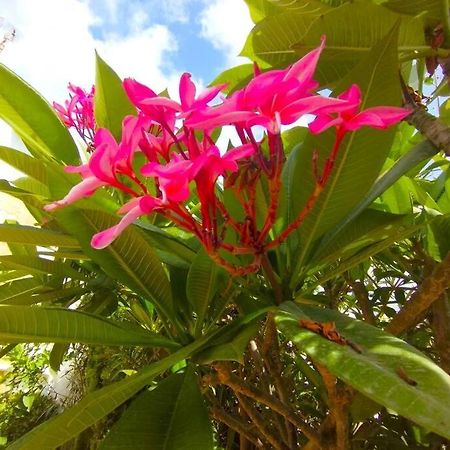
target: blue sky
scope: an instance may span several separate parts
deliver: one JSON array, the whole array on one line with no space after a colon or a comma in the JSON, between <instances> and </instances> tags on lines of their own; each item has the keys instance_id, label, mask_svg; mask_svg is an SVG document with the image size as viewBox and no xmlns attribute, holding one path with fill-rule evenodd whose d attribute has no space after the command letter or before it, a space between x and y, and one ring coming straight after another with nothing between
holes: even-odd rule
<instances>
[{"instance_id":1,"label":"blue sky","mask_svg":"<svg viewBox=\"0 0 450 450\"><path fill-rule=\"evenodd\" d=\"M195 80L204 86L224 69L246 61L237 56L252 25L244 0L13 0L0 0L0 14L4 19L3 32L12 27L16 28L16 37L0 54L0 60L24 78L50 100L62 101L68 81L84 86L91 84L94 78L94 48L123 77L131 76L158 90L168 87L174 89L180 74L185 71L191 72Z\"/></svg>"}]
</instances>

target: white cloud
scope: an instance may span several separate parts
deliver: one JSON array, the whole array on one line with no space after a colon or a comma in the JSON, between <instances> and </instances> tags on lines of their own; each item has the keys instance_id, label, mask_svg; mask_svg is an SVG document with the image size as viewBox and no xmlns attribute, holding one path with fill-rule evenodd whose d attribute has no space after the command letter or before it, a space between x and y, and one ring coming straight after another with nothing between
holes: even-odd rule
<instances>
[{"instance_id":1,"label":"white cloud","mask_svg":"<svg viewBox=\"0 0 450 450\"><path fill-rule=\"evenodd\" d=\"M248 62L247 59L237 56L241 51L247 36L253 26L246 4L241 0L213 0L205 4L209 5L203 10L200 16L201 26L201 35L210 41L214 47L221 50L225 53L226 59L224 67Z\"/></svg>"},{"instance_id":2,"label":"white cloud","mask_svg":"<svg viewBox=\"0 0 450 450\"><path fill-rule=\"evenodd\" d=\"M92 25L99 23L99 19L93 15L88 3L77 0L17 0L13 2L6 2L1 11L6 20L16 28L16 37L0 55L0 60L15 71L32 85L48 99L60 101L67 97L66 86L69 81L88 88L94 81L94 49L97 48L101 56L122 76L133 76L161 86L170 73L170 66L168 66L169 74L165 73L167 53L176 50L176 42L174 37L165 26L157 25L138 30L139 19L135 18L135 29L126 36L108 35L102 40L94 39L90 29ZM112 14L116 14L117 0L108 2Z\"/></svg>"}]
</instances>

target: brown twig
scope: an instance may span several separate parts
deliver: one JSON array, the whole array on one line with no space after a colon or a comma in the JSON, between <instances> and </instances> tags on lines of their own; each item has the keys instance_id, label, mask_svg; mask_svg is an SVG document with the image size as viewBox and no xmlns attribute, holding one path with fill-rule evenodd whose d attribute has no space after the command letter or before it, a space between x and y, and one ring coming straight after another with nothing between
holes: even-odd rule
<instances>
[{"instance_id":1,"label":"brown twig","mask_svg":"<svg viewBox=\"0 0 450 450\"><path fill-rule=\"evenodd\" d=\"M276 326L273 313L269 313L266 320L266 324L264 330L263 351L264 359L268 372L273 379L276 391L277 391L279 399L286 405L290 405L290 402L286 387L286 382L282 376L282 365L280 359L280 350ZM296 440L295 431L291 423L284 417L285 425L285 432L289 448L296 448Z\"/></svg>"},{"instance_id":2,"label":"brown twig","mask_svg":"<svg viewBox=\"0 0 450 450\"><path fill-rule=\"evenodd\" d=\"M268 407L285 418L302 432L309 439L318 443L319 443L319 438L315 430L306 422L304 418L290 408L285 405L279 400L277 398L271 397L257 388L247 383L231 373L227 366L222 363L217 363L215 367L217 371L219 379L221 383L228 386L236 393L242 394Z\"/></svg>"},{"instance_id":3,"label":"brown twig","mask_svg":"<svg viewBox=\"0 0 450 450\"><path fill-rule=\"evenodd\" d=\"M236 396L238 400L240 405L256 427L267 442L271 445L277 450L286 450L286 447L280 442L281 440L273 431L268 428L265 419L254 408L248 399L243 395L236 393Z\"/></svg>"},{"instance_id":4,"label":"brown twig","mask_svg":"<svg viewBox=\"0 0 450 450\"><path fill-rule=\"evenodd\" d=\"M432 313L430 322L434 337L434 342L433 344L439 356L440 362L440 367L450 375L450 307L447 295L443 294L437 301L433 303L431 310Z\"/></svg>"},{"instance_id":5,"label":"brown twig","mask_svg":"<svg viewBox=\"0 0 450 450\"><path fill-rule=\"evenodd\" d=\"M248 425L240 420L236 419L235 417L218 407L214 406L209 409L210 415L216 420L222 423L242 436L244 436L247 441L251 442L254 446L258 448L262 448L264 446L260 440L254 433L250 432Z\"/></svg>"},{"instance_id":6,"label":"brown twig","mask_svg":"<svg viewBox=\"0 0 450 450\"><path fill-rule=\"evenodd\" d=\"M431 274L425 277L418 289L413 293L408 301L405 305L389 324L385 330L395 335L399 335L416 324L428 308L443 295L446 289L450 287L450 251L441 262L436 264Z\"/></svg>"},{"instance_id":7,"label":"brown twig","mask_svg":"<svg viewBox=\"0 0 450 450\"><path fill-rule=\"evenodd\" d=\"M350 286L358 303L358 304L361 309L364 320L368 323L372 325L376 325L376 320L370 302L368 293L366 288L363 282L359 281L355 281L348 276L346 276L346 281Z\"/></svg>"}]
</instances>

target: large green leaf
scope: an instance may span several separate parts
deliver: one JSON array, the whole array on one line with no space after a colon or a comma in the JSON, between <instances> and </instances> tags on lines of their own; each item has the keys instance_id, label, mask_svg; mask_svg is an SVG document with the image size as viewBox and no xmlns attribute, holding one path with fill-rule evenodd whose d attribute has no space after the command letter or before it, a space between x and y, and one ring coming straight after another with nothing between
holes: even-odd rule
<instances>
[{"instance_id":1,"label":"large green leaf","mask_svg":"<svg viewBox=\"0 0 450 450\"><path fill-rule=\"evenodd\" d=\"M248 36L241 55L249 58L258 62L268 63L274 66L284 66L294 62L297 58L296 53L291 47L302 39L306 33L312 22L317 16L312 13L297 13L289 11L274 15L270 15L257 24Z\"/></svg>"},{"instance_id":2,"label":"large green leaf","mask_svg":"<svg viewBox=\"0 0 450 450\"><path fill-rule=\"evenodd\" d=\"M36 155L46 156L52 156L68 164L75 164L79 162L79 155L75 144L69 132L46 101L24 81L6 67L0 64L0 117L10 125Z\"/></svg>"},{"instance_id":3,"label":"large green leaf","mask_svg":"<svg viewBox=\"0 0 450 450\"><path fill-rule=\"evenodd\" d=\"M177 348L178 344L154 333L122 323L112 321L105 318L84 312L59 308L33 307L9 305L0 305L0 341L4 343L27 342L37 343L48 342L68 343L77 342L95 345L104 345L151 346L173 348Z\"/></svg>"},{"instance_id":4,"label":"large green leaf","mask_svg":"<svg viewBox=\"0 0 450 450\"><path fill-rule=\"evenodd\" d=\"M294 272L293 283L295 283L306 261L314 241L337 224L365 195L378 175L384 163L394 136L394 129L380 131L364 128L348 135L341 145L332 174L325 188L300 229L301 249ZM395 105L400 103L397 67L397 45L398 25L389 34L372 49L367 57L341 83L340 92L354 82L360 85L363 95L361 110L377 105ZM290 170L289 191L298 193L296 197L292 197L288 206L288 221L292 220L303 207L315 186L315 178L311 167L314 152L319 150L319 168L323 163L334 143L334 132L327 132L318 136L308 135L303 145L295 150L292 163L295 167Z\"/></svg>"},{"instance_id":5,"label":"large green leaf","mask_svg":"<svg viewBox=\"0 0 450 450\"><path fill-rule=\"evenodd\" d=\"M382 3L382 6L403 14L416 16L423 15L431 17L437 20L441 21L443 17L448 17L449 12L448 10L449 6L447 0L407 0L409 1L401 0L387 0Z\"/></svg>"},{"instance_id":6,"label":"large green leaf","mask_svg":"<svg viewBox=\"0 0 450 450\"><path fill-rule=\"evenodd\" d=\"M307 306L298 307L291 302L282 305L282 310L277 317L277 323L283 333L315 361L327 367L330 372L368 397L431 431L446 437L450 438L450 376L416 349L399 339L367 324L345 316L336 311ZM298 319L322 322L334 322L340 335L360 347L361 354L347 345L340 345L299 326ZM407 375L407 380L401 377L403 373Z\"/></svg>"},{"instance_id":7,"label":"large green leaf","mask_svg":"<svg viewBox=\"0 0 450 450\"><path fill-rule=\"evenodd\" d=\"M368 207L378 197L404 175L421 162L429 159L437 153L438 149L432 145L430 141L425 140L413 147L409 152L404 155L388 170L381 176L367 193L348 215L323 238L317 251L326 252L326 247L335 240L336 236Z\"/></svg>"},{"instance_id":8,"label":"large green leaf","mask_svg":"<svg viewBox=\"0 0 450 450\"><path fill-rule=\"evenodd\" d=\"M96 53L96 74L94 104L94 111L97 126L107 128L114 136L116 140L120 140L122 132L122 121L126 115L136 115L136 110L127 96L123 88L122 83L119 77L105 61Z\"/></svg>"},{"instance_id":9,"label":"large green leaf","mask_svg":"<svg viewBox=\"0 0 450 450\"><path fill-rule=\"evenodd\" d=\"M80 247L78 241L69 235L45 229L35 227L11 224L0 224L0 241L34 245L45 247L53 246L76 249Z\"/></svg>"},{"instance_id":10,"label":"large green leaf","mask_svg":"<svg viewBox=\"0 0 450 450\"><path fill-rule=\"evenodd\" d=\"M112 429L100 446L100 450L127 450L132 448L136 450L210 450L214 448L212 428L204 402L199 388L198 379L190 365L184 373L174 374L160 382L154 390L143 392L129 407Z\"/></svg>"},{"instance_id":11,"label":"large green leaf","mask_svg":"<svg viewBox=\"0 0 450 450\"><path fill-rule=\"evenodd\" d=\"M171 290L168 278L155 251L138 227L133 225L124 230L118 238L110 245L102 250L93 249L90 244L91 239L94 234L118 223L119 217L99 211L71 208L62 211L57 214L57 218L66 229L78 239L84 251L93 261L97 262L110 277L123 283L143 297L152 301L167 318L173 317L173 307Z\"/></svg>"},{"instance_id":12,"label":"large green leaf","mask_svg":"<svg viewBox=\"0 0 450 450\"><path fill-rule=\"evenodd\" d=\"M197 254L193 261L187 277L186 295L197 316L196 331L197 336L201 332L202 326L208 310L211 301L216 291L217 283L216 285L218 271L219 269L215 263L208 255L203 247Z\"/></svg>"}]
</instances>

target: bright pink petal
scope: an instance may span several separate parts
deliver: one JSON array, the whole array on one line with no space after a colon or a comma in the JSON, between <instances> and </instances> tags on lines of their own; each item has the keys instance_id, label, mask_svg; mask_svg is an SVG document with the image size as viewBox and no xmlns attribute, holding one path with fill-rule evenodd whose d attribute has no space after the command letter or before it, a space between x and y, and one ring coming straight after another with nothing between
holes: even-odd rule
<instances>
[{"instance_id":1,"label":"bright pink petal","mask_svg":"<svg viewBox=\"0 0 450 450\"><path fill-rule=\"evenodd\" d=\"M320 55L325 45L325 36L322 36L321 43L319 47L310 52L302 58L289 69L285 75L284 79L296 78L301 84L308 83L313 77Z\"/></svg>"},{"instance_id":2,"label":"bright pink petal","mask_svg":"<svg viewBox=\"0 0 450 450\"><path fill-rule=\"evenodd\" d=\"M237 161L241 159L246 158L254 154L255 150L254 146L251 144L247 144L240 146L227 151L223 157L223 159L229 159L227 160Z\"/></svg>"},{"instance_id":3,"label":"bright pink petal","mask_svg":"<svg viewBox=\"0 0 450 450\"><path fill-rule=\"evenodd\" d=\"M180 99L183 110L189 109L193 104L195 99L196 89L195 85L191 79L191 74L187 73L183 73L180 79L179 90Z\"/></svg>"},{"instance_id":4,"label":"bright pink petal","mask_svg":"<svg viewBox=\"0 0 450 450\"><path fill-rule=\"evenodd\" d=\"M213 116L204 115L202 119L202 114L197 115L193 118L189 119L185 124L190 127L196 129L210 129L225 125L233 124L238 123L245 122L250 119L255 117L255 113L251 112L243 111L236 111L222 114L218 114Z\"/></svg>"},{"instance_id":5,"label":"bright pink petal","mask_svg":"<svg viewBox=\"0 0 450 450\"><path fill-rule=\"evenodd\" d=\"M128 211L126 215L122 218L118 224L94 235L91 240L91 247L98 249L102 249L106 247L114 241L122 232L126 228L134 222L139 217L144 214L140 206L136 206Z\"/></svg>"},{"instance_id":6,"label":"bright pink petal","mask_svg":"<svg viewBox=\"0 0 450 450\"><path fill-rule=\"evenodd\" d=\"M227 84L225 83L215 86L214 86L207 88L203 91L201 93L198 97L195 103L200 103L205 105L215 98L222 90L226 88Z\"/></svg>"},{"instance_id":7,"label":"bright pink petal","mask_svg":"<svg viewBox=\"0 0 450 450\"><path fill-rule=\"evenodd\" d=\"M126 92L131 101L137 106L139 107L140 103L144 100L150 98L158 96L153 90L131 78L128 78L123 81L123 85Z\"/></svg>"},{"instance_id":8,"label":"bright pink petal","mask_svg":"<svg viewBox=\"0 0 450 450\"><path fill-rule=\"evenodd\" d=\"M94 177L90 177L85 179L78 184L74 186L64 198L60 200L44 206L44 209L49 212L59 208L67 206L71 204L84 197L90 196L94 193L96 189L107 184L104 182Z\"/></svg>"},{"instance_id":9,"label":"bright pink petal","mask_svg":"<svg viewBox=\"0 0 450 450\"><path fill-rule=\"evenodd\" d=\"M342 118L333 118L329 116L325 115L320 115L308 125L309 130L314 134L318 134L323 132L330 127L340 125L342 122Z\"/></svg>"},{"instance_id":10,"label":"bright pink petal","mask_svg":"<svg viewBox=\"0 0 450 450\"><path fill-rule=\"evenodd\" d=\"M176 102L168 98L164 97L152 97L154 98L149 98L144 100L140 102L140 106L142 107L149 106L155 106L167 108L171 109L175 111L181 111L181 106Z\"/></svg>"},{"instance_id":11,"label":"bright pink petal","mask_svg":"<svg viewBox=\"0 0 450 450\"><path fill-rule=\"evenodd\" d=\"M131 200L120 208L119 213L126 212L125 216L121 220L118 224L112 227L94 235L91 241L91 247L98 249L103 249L116 239L122 232L126 228L142 215L149 214L155 209L162 205L159 199L149 196L144 196Z\"/></svg>"},{"instance_id":12,"label":"bright pink petal","mask_svg":"<svg viewBox=\"0 0 450 450\"><path fill-rule=\"evenodd\" d=\"M281 123L285 125L293 123L305 114L320 114L338 112L347 110L354 107L349 102L331 97L324 97L317 95L303 98L291 103L280 112Z\"/></svg>"}]
</instances>

